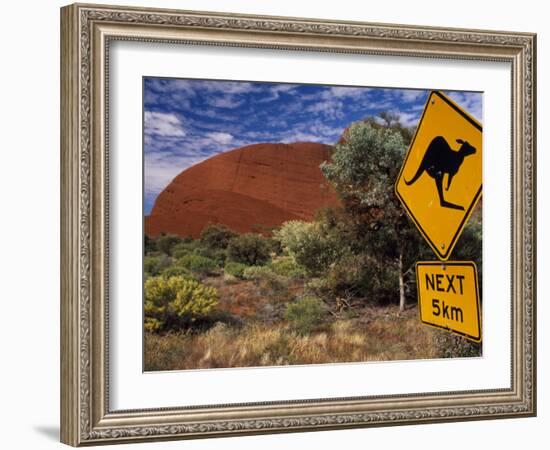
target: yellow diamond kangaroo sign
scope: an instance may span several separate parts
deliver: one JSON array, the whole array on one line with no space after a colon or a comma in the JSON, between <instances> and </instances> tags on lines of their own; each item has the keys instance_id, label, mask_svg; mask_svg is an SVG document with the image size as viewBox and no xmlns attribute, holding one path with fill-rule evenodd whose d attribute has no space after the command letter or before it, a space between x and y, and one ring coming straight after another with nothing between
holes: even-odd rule
<instances>
[{"instance_id":1,"label":"yellow diamond kangaroo sign","mask_svg":"<svg viewBox=\"0 0 550 450\"><path fill-rule=\"evenodd\" d=\"M439 258L444 261L448 259L456 243L482 192L482 127L479 122L442 93L433 90L429 97L419 124L406 156L395 186L396 193L412 220Z\"/></svg>"}]
</instances>

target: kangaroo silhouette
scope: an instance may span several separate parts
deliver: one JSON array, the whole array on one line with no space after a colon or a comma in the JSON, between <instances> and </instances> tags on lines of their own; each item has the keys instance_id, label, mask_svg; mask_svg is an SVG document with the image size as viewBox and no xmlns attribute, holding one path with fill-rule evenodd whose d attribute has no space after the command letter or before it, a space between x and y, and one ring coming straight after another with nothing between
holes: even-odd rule
<instances>
[{"instance_id":1,"label":"kangaroo silhouette","mask_svg":"<svg viewBox=\"0 0 550 450\"><path fill-rule=\"evenodd\" d=\"M441 136L437 136L430 143L424 155L421 163L415 175L409 181L405 180L406 185L411 185L417 181L425 171L435 180L436 185L439 196L440 205L443 207L460 210L464 210L464 207L449 202L444 199L443 190L443 178L446 173L448 176L446 190L449 190L453 178L459 170L463 162L465 157L476 153L476 149L467 142L461 139L455 139L462 146L456 151L451 148L445 138Z\"/></svg>"}]
</instances>

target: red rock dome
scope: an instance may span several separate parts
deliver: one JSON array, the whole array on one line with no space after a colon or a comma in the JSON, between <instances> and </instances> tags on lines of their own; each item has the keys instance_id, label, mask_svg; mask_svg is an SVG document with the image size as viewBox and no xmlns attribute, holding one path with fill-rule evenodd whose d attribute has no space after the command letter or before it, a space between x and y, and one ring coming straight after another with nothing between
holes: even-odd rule
<instances>
[{"instance_id":1,"label":"red rock dome","mask_svg":"<svg viewBox=\"0 0 550 450\"><path fill-rule=\"evenodd\" d=\"M158 196L150 215L145 217L145 234L155 236L162 232L198 238L202 229L209 223L221 223L238 232L264 231L290 220L311 220L319 208L338 204L337 197L319 169L319 165L330 158L330 145L303 142L290 144L272 143L254 144L223 153L210 158L181 172Z\"/></svg>"}]
</instances>

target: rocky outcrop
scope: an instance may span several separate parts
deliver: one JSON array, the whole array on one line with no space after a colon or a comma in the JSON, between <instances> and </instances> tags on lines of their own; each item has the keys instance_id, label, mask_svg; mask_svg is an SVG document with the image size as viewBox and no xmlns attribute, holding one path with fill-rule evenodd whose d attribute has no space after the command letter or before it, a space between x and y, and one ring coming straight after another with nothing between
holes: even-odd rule
<instances>
[{"instance_id":1,"label":"rocky outcrop","mask_svg":"<svg viewBox=\"0 0 550 450\"><path fill-rule=\"evenodd\" d=\"M322 144L305 142L291 144L267 143L250 145L217 155L183 171L158 196L150 215L145 218L145 233L150 236L155 236L162 232L197 237L205 225L212 223L222 223L238 232L265 232L289 220L312 220L317 209L338 204L337 197L326 181L318 166L330 158L330 147Z\"/></svg>"}]
</instances>

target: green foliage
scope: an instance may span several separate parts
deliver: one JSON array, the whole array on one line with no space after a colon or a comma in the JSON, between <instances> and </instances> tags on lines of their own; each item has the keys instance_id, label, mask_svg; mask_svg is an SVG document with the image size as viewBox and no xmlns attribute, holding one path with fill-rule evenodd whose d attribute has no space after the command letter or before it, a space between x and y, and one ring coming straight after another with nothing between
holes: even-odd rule
<instances>
[{"instance_id":1,"label":"green foliage","mask_svg":"<svg viewBox=\"0 0 550 450\"><path fill-rule=\"evenodd\" d=\"M281 256L273 259L268 265L271 270L278 275L294 279L303 278L306 276L306 272L304 268L296 263L296 262L292 257L288 256Z\"/></svg>"},{"instance_id":2,"label":"green foliage","mask_svg":"<svg viewBox=\"0 0 550 450\"><path fill-rule=\"evenodd\" d=\"M210 224L203 229L200 235L200 240L203 245L211 249L225 250L229 244L230 240L238 236L233 230L222 224Z\"/></svg>"},{"instance_id":3,"label":"green foliage","mask_svg":"<svg viewBox=\"0 0 550 450\"><path fill-rule=\"evenodd\" d=\"M178 264L182 267L187 269L190 271L203 276L209 275L213 275L217 274L218 265L215 261L210 258L203 256L195 254L188 254L179 259Z\"/></svg>"},{"instance_id":4,"label":"green foliage","mask_svg":"<svg viewBox=\"0 0 550 450\"><path fill-rule=\"evenodd\" d=\"M151 238L145 234L144 237L144 252L145 254L149 254L157 250L156 242L154 238Z\"/></svg>"},{"instance_id":5,"label":"green foliage","mask_svg":"<svg viewBox=\"0 0 550 450\"><path fill-rule=\"evenodd\" d=\"M144 272L145 277L155 276L160 274L160 272L171 265L171 259L165 255L159 256L144 256L143 262Z\"/></svg>"},{"instance_id":6,"label":"green foliage","mask_svg":"<svg viewBox=\"0 0 550 450\"><path fill-rule=\"evenodd\" d=\"M174 245L171 250L171 253L174 258L179 259L186 255L195 253L200 246L200 240L194 240L191 238L184 238L181 242Z\"/></svg>"},{"instance_id":7,"label":"green foliage","mask_svg":"<svg viewBox=\"0 0 550 450\"><path fill-rule=\"evenodd\" d=\"M172 249L172 256L177 259L180 259L189 255L197 255L208 258L215 261L216 265L223 267L226 258L226 254L225 250L208 247L200 240L189 240L191 241L186 241L176 244Z\"/></svg>"},{"instance_id":8,"label":"green foliage","mask_svg":"<svg viewBox=\"0 0 550 450\"><path fill-rule=\"evenodd\" d=\"M265 294L269 293L280 294L284 292L286 287L286 282L284 278L274 272L268 266L252 266L246 268L243 272L243 278L247 280L252 280L257 281L261 291Z\"/></svg>"},{"instance_id":9,"label":"green foliage","mask_svg":"<svg viewBox=\"0 0 550 450\"><path fill-rule=\"evenodd\" d=\"M202 256L210 259L214 261L219 268L223 267L227 258L227 254L225 250L221 249L215 249L208 247L203 246L199 244L194 251L194 254Z\"/></svg>"},{"instance_id":10,"label":"green foliage","mask_svg":"<svg viewBox=\"0 0 550 450\"><path fill-rule=\"evenodd\" d=\"M309 275L318 275L327 271L332 264L334 264L345 251L345 247L340 240L338 235L324 228L321 223L317 222L289 221L283 224L280 229L274 233L274 239L280 242L281 246L286 253L290 255L297 264L305 269Z\"/></svg>"},{"instance_id":11,"label":"green foliage","mask_svg":"<svg viewBox=\"0 0 550 450\"><path fill-rule=\"evenodd\" d=\"M147 279L145 283L145 303L144 307L145 321L145 329L149 331L162 331L170 329L180 329L188 326L198 319L206 316L212 312L218 302L218 294L214 288L205 286L196 280L190 280L181 276L167 277L160 276Z\"/></svg>"},{"instance_id":12,"label":"green foliage","mask_svg":"<svg viewBox=\"0 0 550 450\"><path fill-rule=\"evenodd\" d=\"M482 286L482 226L480 217L471 217L469 221L464 228L455 248L453 251L453 259L464 261L474 261L477 267L479 286ZM480 289L480 295L482 295L482 289Z\"/></svg>"},{"instance_id":13,"label":"green foliage","mask_svg":"<svg viewBox=\"0 0 550 450\"><path fill-rule=\"evenodd\" d=\"M367 256L373 275L373 287L369 295L378 300L393 296L399 298L399 276L403 277L405 285L405 298L413 292L411 272L409 268L429 249L405 213L394 192L394 186L404 156L406 143L409 136L396 121L393 115L387 114L380 118L371 118L352 124L335 148L330 162L324 163L321 168L326 178L333 184L341 199L349 219L346 224L348 232L346 238L352 254ZM394 281L396 285L391 289L389 284ZM359 282L362 291L366 285Z\"/></svg>"},{"instance_id":14,"label":"green foliage","mask_svg":"<svg viewBox=\"0 0 550 450\"><path fill-rule=\"evenodd\" d=\"M265 266L249 266L244 269L243 274L243 278L249 280L256 280L274 275L274 273L269 267Z\"/></svg>"},{"instance_id":15,"label":"green foliage","mask_svg":"<svg viewBox=\"0 0 550 450\"><path fill-rule=\"evenodd\" d=\"M399 132L402 136L406 144L410 143L414 135L414 128L408 127L401 124L399 120L400 118L399 114L395 114L390 112L383 111L377 116L381 119L375 118L368 118L367 121L370 121L374 126L385 126ZM380 121L383 123L380 125Z\"/></svg>"},{"instance_id":16,"label":"green foliage","mask_svg":"<svg viewBox=\"0 0 550 450\"><path fill-rule=\"evenodd\" d=\"M323 307L321 302L317 297L308 296L287 304L285 316L291 328L298 333L302 335L309 334L320 323L323 316Z\"/></svg>"},{"instance_id":17,"label":"green foliage","mask_svg":"<svg viewBox=\"0 0 550 450\"><path fill-rule=\"evenodd\" d=\"M255 265L262 265L269 261L271 249L270 241L261 235L250 233L246 233L233 238L230 241L227 248L227 255L229 260L252 266Z\"/></svg>"},{"instance_id":18,"label":"green foliage","mask_svg":"<svg viewBox=\"0 0 550 450\"><path fill-rule=\"evenodd\" d=\"M367 207L386 208L390 203L394 203L395 199L393 188L405 151L405 143L401 133L389 127L380 127L369 121L353 123L348 129L346 135L342 141L336 145L330 162L325 162L321 165L321 169L326 178L333 183L339 193L344 199L355 198L363 205Z\"/></svg>"},{"instance_id":19,"label":"green foliage","mask_svg":"<svg viewBox=\"0 0 550 450\"><path fill-rule=\"evenodd\" d=\"M480 250L482 242L482 225L480 219L472 217L463 230L453 253L453 257L462 260L474 260L480 264Z\"/></svg>"},{"instance_id":20,"label":"green foliage","mask_svg":"<svg viewBox=\"0 0 550 450\"><path fill-rule=\"evenodd\" d=\"M315 223L296 220L284 222L279 229L275 230L273 234L274 239L279 242L284 252L288 253L289 255L293 256L295 249L300 248L300 242L309 234L313 231Z\"/></svg>"},{"instance_id":21,"label":"green foliage","mask_svg":"<svg viewBox=\"0 0 550 450\"><path fill-rule=\"evenodd\" d=\"M158 249L168 256L172 256L172 249L178 244L182 242L182 238L178 236L170 234L162 234L156 238L156 245Z\"/></svg>"},{"instance_id":22,"label":"green foliage","mask_svg":"<svg viewBox=\"0 0 550 450\"><path fill-rule=\"evenodd\" d=\"M187 279L194 279L193 275L191 273L187 268L177 265L172 265L167 267L160 272L160 275L165 276L163 277L181 276Z\"/></svg>"},{"instance_id":23,"label":"green foliage","mask_svg":"<svg viewBox=\"0 0 550 450\"><path fill-rule=\"evenodd\" d=\"M370 256L362 254L353 254L345 257L340 260L338 264L334 265L325 277L325 283L323 286L328 294L345 298L358 297L364 298L368 303L386 303L390 302L396 298L396 292L398 284L398 274L394 266L386 264Z\"/></svg>"},{"instance_id":24,"label":"green foliage","mask_svg":"<svg viewBox=\"0 0 550 450\"><path fill-rule=\"evenodd\" d=\"M244 271L250 266L248 266L244 264L232 261L228 261L225 265L224 270L225 273L238 278L244 278Z\"/></svg>"}]
</instances>

